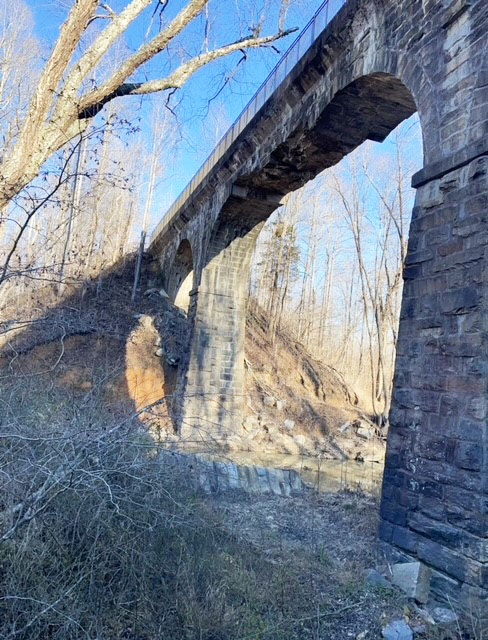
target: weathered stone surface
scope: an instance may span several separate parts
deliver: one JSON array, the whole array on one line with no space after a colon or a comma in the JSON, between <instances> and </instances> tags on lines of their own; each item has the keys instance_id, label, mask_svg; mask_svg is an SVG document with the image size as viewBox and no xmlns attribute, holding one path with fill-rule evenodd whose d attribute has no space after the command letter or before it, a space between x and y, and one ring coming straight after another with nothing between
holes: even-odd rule
<instances>
[{"instance_id":1,"label":"weathered stone surface","mask_svg":"<svg viewBox=\"0 0 488 640\"><path fill-rule=\"evenodd\" d=\"M386 640L413 640L413 634L412 630L408 624L403 620L395 620L382 629L382 637Z\"/></svg>"},{"instance_id":2,"label":"weathered stone surface","mask_svg":"<svg viewBox=\"0 0 488 640\"><path fill-rule=\"evenodd\" d=\"M369 427L364 427L362 426L357 429L357 435L362 438L366 440L370 440L374 437L375 433L374 430Z\"/></svg>"},{"instance_id":3,"label":"weathered stone surface","mask_svg":"<svg viewBox=\"0 0 488 640\"><path fill-rule=\"evenodd\" d=\"M285 479L283 470L279 469L273 469L268 471L268 475L269 483L271 490L275 495L286 495L285 483Z\"/></svg>"},{"instance_id":4,"label":"weathered stone surface","mask_svg":"<svg viewBox=\"0 0 488 640\"><path fill-rule=\"evenodd\" d=\"M301 447L292 436L286 433L280 434L280 443L282 447L284 453L288 453L292 455L299 455L301 452Z\"/></svg>"},{"instance_id":5,"label":"weathered stone surface","mask_svg":"<svg viewBox=\"0 0 488 640\"><path fill-rule=\"evenodd\" d=\"M345 433L350 431L352 425L351 421L347 421L340 426L339 431L341 433Z\"/></svg>"},{"instance_id":6,"label":"weathered stone surface","mask_svg":"<svg viewBox=\"0 0 488 640\"><path fill-rule=\"evenodd\" d=\"M193 482L198 487L207 493L218 493L236 490L240 490L251 493L262 493L266 494L273 493L277 495L289 496L302 490L303 486L300 474L294 470L260 467L248 465L240 465L230 461L212 460L197 454L193 454L177 452L165 452L161 454L167 464L174 464L187 470L189 481Z\"/></svg>"},{"instance_id":7,"label":"weathered stone surface","mask_svg":"<svg viewBox=\"0 0 488 640\"><path fill-rule=\"evenodd\" d=\"M292 491L298 491L302 490L303 486L300 474L297 471L293 470L289 470L289 477L290 487Z\"/></svg>"},{"instance_id":8,"label":"weathered stone surface","mask_svg":"<svg viewBox=\"0 0 488 640\"><path fill-rule=\"evenodd\" d=\"M260 451L261 447L259 443L255 440L254 440L249 436L250 437L247 436L242 438L242 446L241 451L257 452Z\"/></svg>"},{"instance_id":9,"label":"weathered stone surface","mask_svg":"<svg viewBox=\"0 0 488 640\"><path fill-rule=\"evenodd\" d=\"M412 598L421 603L425 603L429 600L430 586L430 571L426 566L419 562L412 562L408 563L399 563L392 566L392 583L400 588L407 596Z\"/></svg>"},{"instance_id":10,"label":"weathered stone surface","mask_svg":"<svg viewBox=\"0 0 488 640\"><path fill-rule=\"evenodd\" d=\"M152 242L151 253L159 259L164 287L173 301L189 277L193 287L188 293L189 349L179 366L176 421L182 437L191 440L229 435L241 423L244 398L244 339L249 270L256 240L263 224L287 194L334 164L366 139L381 140L402 120L418 109L423 131L425 167L412 180L418 191L411 224L399 334L379 533L389 553L425 562L435 569L433 587L439 594L462 598L473 590L488 598L486 548L488 533L479 509L487 488L488 360L486 337L488 310L488 236L487 232L488 182L487 10L485 0L349 0L333 21L315 40L264 105L245 126L222 157Z\"/></svg>"},{"instance_id":11,"label":"weathered stone surface","mask_svg":"<svg viewBox=\"0 0 488 640\"><path fill-rule=\"evenodd\" d=\"M233 451L238 451L243 450L244 446L244 442L242 438L237 435L231 435L226 439L225 446L226 450Z\"/></svg>"},{"instance_id":12,"label":"weathered stone surface","mask_svg":"<svg viewBox=\"0 0 488 640\"><path fill-rule=\"evenodd\" d=\"M263 429L271 436L273 436L278 433L279 429L277 424L275 422L271 421L265 420L262 424Z\"/></svg>"},{"instance_id":13,"label":"weathered stone surface","mask_svg":"<svg viewBox=\"0 0 488 640\"><path fill-rule=\"evenodd\" d=\"M288 419L284 421L284 427L287 431L291 431L294 429L295 425L295 421L290 419Z\"/></svg>"},{"instance_id":14,"label":"weathered stone surface","mask_svg":"<svg viewBox=\"0 0 488 640\"><path fill-rule=\"evenodd\" d=\"M243 428L248 432L254 432L255 430L260 428L260 425L258 417L256 416L249 415L244 419L243 424Z\"/></svg>"},{"instance_id":15,"label":"weathered stone surface","mask_svg":"<svg viewBox=\"0 0 488 640\"><path fill-rule=\"evenodd\" d=\"M459 623L459 619L457 614L453 610L442 607L434 607L430 612L435 623L444 628L450 628L456 631Z\"/></svg>"}]
</instances>

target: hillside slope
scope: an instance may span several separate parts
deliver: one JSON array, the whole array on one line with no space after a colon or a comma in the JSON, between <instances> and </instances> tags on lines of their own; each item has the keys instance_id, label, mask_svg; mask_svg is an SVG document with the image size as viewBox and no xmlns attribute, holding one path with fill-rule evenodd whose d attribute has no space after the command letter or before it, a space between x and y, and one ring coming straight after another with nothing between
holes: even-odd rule
<instances>
[{"instance_id":1,"label":"hillside slope","mask_svg":"<svg viewBox=\"0 0 488 640\"><path fill-rule=\"evenodd\" d=\"M29 387L33 410L48 389L57 399L48 401L50 413L58 406L61 421L65 412L62 407L78 405L85 408L94 403L114 418L136 414L160 440L179 444L170 415L170 401L187 340L187 319L162 293L149 260L145 266L141 292L134 305L129 304L134 264L128 261L111 272L101 285L89 284L53 309L36 301L36 313L21 321L3 323L4 340L0 353L0 372L3 398L10 398ZM267 320L263 310L254 310L247 318L246 353L246 402L242 422L226 444L227 449L256 451L269 454L276 453L315 455L343 459L351 458L380 459L384 453L384 445L375 428L361 412L356 395L333 368L312 358L303 347L282 330L272 342L267 332Z\"/></svg>"},{"instance_id":2,"label":"hillside slope","mask_svg":"<svg viewBox=\"0 0 488 640\"><path fill-rule=\"evenodd\" d=\"M246 340L246 390L248 398L245 410L244 430L258 429L258 439L265 450L294 454L321 455L327 458L380 460L384 454L384 443L378 431L361 409L357 395L346 383L338 371L324 363L313 358L307 350L286 331L279 330L273 341L267 330L267 316L260 308L248 313Z\"/></svg>"}]
</instances>

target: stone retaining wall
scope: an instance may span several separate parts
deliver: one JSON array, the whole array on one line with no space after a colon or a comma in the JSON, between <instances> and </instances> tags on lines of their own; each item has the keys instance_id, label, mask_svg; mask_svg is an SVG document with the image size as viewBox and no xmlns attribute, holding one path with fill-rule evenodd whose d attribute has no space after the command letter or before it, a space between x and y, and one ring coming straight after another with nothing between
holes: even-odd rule
<instances>
[{"instance_id":1,"label":"stone retaining wall","mask_svg":"<svg viewBox=\"0 0 488 640\"><path fill-rule=\"evenodd\" d=\"M295 470L268 468L252 465L239 465L229 461L207 459L203 455L171 452L162 454L165 464L175 465L180 469L187 470L195 486L208 493L220 493L232 490L240 490L251 493L268 494L287 496L300 492L304 487L299 473Z\"/></svg>"}]
</instances>

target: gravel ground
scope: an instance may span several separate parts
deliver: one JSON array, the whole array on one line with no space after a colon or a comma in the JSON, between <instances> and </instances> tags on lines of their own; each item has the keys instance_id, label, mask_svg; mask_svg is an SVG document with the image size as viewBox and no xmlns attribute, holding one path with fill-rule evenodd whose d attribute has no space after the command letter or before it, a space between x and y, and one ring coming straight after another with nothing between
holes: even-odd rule
<instances>
[{"instance_id":1,"label":"gravel ground","mask_svg":"<svg viewBox=\"0 0 488 640\"><path fill-rule=\"evenodd\" d=\"M308 625L310 634L301 637L334 640L353 638L360 640L382 638L381 628L391 620L401 618L406 614L410 623L415 624L416 620L408 617L408 602L399 592L370 585L365 578L365 572L379 563L380 559L376 551L375 537L377 518L377 500L362 493L342 492L337 494L317 493L310 490L291 498L269 495L249 495L232 493L212 498L212 508L221 514L226 524L236 537L249 544L268 561L281 565L288 570L299 573L302 581L310 583L309 593L316 603L317 617L301 621L302 628Z\"/></svg>"}]
</instances>

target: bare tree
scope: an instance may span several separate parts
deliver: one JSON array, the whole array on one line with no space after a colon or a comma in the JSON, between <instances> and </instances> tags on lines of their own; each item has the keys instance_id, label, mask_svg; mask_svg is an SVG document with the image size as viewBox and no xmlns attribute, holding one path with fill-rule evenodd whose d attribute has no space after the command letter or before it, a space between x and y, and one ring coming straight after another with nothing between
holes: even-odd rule
<instances>
[{"instance_id":1,"label":"bare tree","mask_svg":"<svg viewBox=\"0 0 488 640\"><path fill-rule=\"evenodd\" d=\"M3 158L7 156L18 134L37 80L37 60L41 52L40 44L33 34L33 19L30 11L22 0L0 1L0 135Z\"/></svg>"},{"instance_id":2,"label":"bare tree","mask_svg":"<svg viewBox=\"0 0 488 640\"><path fill-rule=\"evenodd\" d=\"M280 29L272 35L261 35L262 22L258 23L250 36L211 50L207 50L179 64L162 78L140 82L131 81L134 73L163 51L206 9L209 0L189 0L176 16L161 28L157 34L147 42L142 42L135 52L127 57L108 77L94 86L93 79L101 64L135 21L152 4L152 0L131 0L120 13L116 13L105 3L95 0L77 0L73 5L56 43L43 70L26 114L23 118L12 151L0 162L0 211L17 194L38 175L43 164L68 141L85 131L93 117L97 115L105 105L117 97L140 95L180 88L199 69L217 59L248 48L267 46L293 31ZM89 26L99 18L105 18L108 23L74 61L75 55Z\"/></svg>"},{"instance_id":3,"label":"bare tree","mask_svg":"<svg viewBox=\"0 0 488 640\"><path fill-rule=\"evenodd\" d=\"M168 118L168 112L164 112L162 105L156 105L152 115L152 139L151 150L147 158L149 166L149 171L142 223L142 229L147 237L154 197L154 192L158 180L164 172L164 152L170 147L174 146L172 138L173 134L173 130Z\"/></svg>"}]
</instances>

